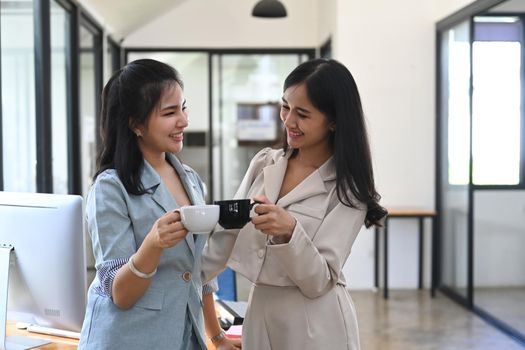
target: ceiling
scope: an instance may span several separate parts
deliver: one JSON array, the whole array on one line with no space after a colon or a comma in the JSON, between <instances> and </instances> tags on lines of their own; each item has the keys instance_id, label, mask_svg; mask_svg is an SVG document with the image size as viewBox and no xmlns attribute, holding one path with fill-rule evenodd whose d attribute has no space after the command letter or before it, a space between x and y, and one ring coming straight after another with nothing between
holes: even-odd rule
<instances>
[{"instance_id":1,"label":"ceiling","mask_svg":"<svg viewBox=\"0 0 525 350\"><path fill-rule=\"evenodd\" d=\"M94 15L95 19L105 26L112 35L114 39L119 40L124 38L136 30L153 20L185 2L191 0L85 0L78 0L78 2ZM494 13L502 12L525 13L525 0L508 0L488 11ZM257 0L251 0L255 3Z\"/></svg>"},{"instance_id":2,"label":"ceiling","mask_svg":"<svg viewBox=\"0 0 525 350\"><path fill-rule=\"evenodd\" d=\"M79 3L94 15L95 19L105 26L115 39L122 39L137 29L177 6L188 0L89 0L79 0Z\"/></svg>"},{"instance_id":3,"label":"ceiling","mask_svg":"<svg viewBox=\"0 0 525 350\"><path fill-rule=\"evenodd\" d=\"M505 1L499 5L489 10L489 12L502 13L525 13L525 0L507 0L509 1Z\"/></svg>"}]
</instances>

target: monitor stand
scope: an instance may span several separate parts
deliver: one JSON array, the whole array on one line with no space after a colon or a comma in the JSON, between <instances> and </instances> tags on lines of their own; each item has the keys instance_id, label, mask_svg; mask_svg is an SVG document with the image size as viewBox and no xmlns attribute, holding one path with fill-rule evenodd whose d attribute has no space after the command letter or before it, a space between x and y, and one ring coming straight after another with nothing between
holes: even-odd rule
<instances>
[{"instance_id":1,"label":"monitor stand","mask_svg":"<svg viewBox=\"0 0 525 350\"><path fill-rule=\"evenodd\" d=\"M7 322L7 308L8 294L9 274L11 253L15 248L11 245L0 244L0 350L23 350L38 347L50 343L50 341L34 338L19 336L6 336Z\"/></svg>"}]
</instances>

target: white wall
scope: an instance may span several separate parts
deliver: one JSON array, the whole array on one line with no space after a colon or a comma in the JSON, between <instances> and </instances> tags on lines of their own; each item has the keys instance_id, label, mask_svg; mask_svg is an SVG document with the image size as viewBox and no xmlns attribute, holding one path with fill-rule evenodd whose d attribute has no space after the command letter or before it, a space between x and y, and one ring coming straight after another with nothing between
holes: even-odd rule
<instances>
[{"instance_id":1,"label":"white wall","mask_svg":"<svg viewBox=\"0 0 525 350\"><path fill-rule=\"evenodd\" d=\"M317 5L318 24L318 28L317 45L321 45L325 43L328 39L332 38L332 46L334 40L333 36L336 34L335 31L337 23L336 12L336 0L318 0Z\"/></svg>"},{"instance_id":2,"label":"white wall","mask_svg":"<svg viewBox=\"0 0 525 350\"><path fill-rule=\"evenodd\" d=\"M474 0L434 0L433 5L434 6L435 22L443 19L449 15L474 2Z\"/></svg>"},{"instance_id":3,"label":"white wall","mask_svg":"<svg viewBox=\"0 0 525 350\"><path fill-rule=\"evenodd\" d=\"M178 6L127 36L122 45L128 47L189 47L212 48L223 47L234 48L267 47L271 48L308 47L317 47L317 0L288 0L284 2L289 16L285 19L263 19L255 18L250 15L256 1L236 0L193 0L183 2Z\"/></svg>"},{"instance_id":4,"label":"white wall","mask_svg":"<svg viewBox=\"0 0 525 350\"><path fill-rule=\"evenodd\" d=\"M461 8L471 1L434 1L406 0L393 2L386 0L336 0L336 35L333 41L334 56L349 68L359 86L365 113L368 121L377 187L383 198L383 205L394 207L413 206L434 208L435 194L435 22ZM417 222L392 220L390 229L390 263L389 286L393 288L411 288L417 285ZM373 231L363 229L354 246L353 252L344 268L351 288L367 288L373 286ZM429 286L429 244L426 249L427 262L425 284ZM427 223L426 243L430 242L429 228Z\"/></svg>"},{"instance_id":5,"label":"white wall","mask_svg":"<svg viewBox=\"0 0 525 350\"><path fill-rule=\"evenodd\" d=\"M434 73L435 69L434 38L435 34L433 9L428 1L410 0L394 2L383 0L373 0L365 2L341 0L338 4L338 26L340 41L335 54L352 72L360 89L365 112L368 119L378 187L383 196L384 204L392 206L414 205L432 207L434 203L434 109Z\"/></svg>"},{"instance_id":6,"label":"white wall","mask_svg":"<svg viewBox=\"0 0 525 350\"><path fill-rule=\"evenodd\" d=\"M377 187L386 206L434 207L434 68L435 61L434 52L434 14L432 5L429 1L409 0L393 2L385 0L370 0L365 2L354 0L337 0L337 26L338 36L333 55L350 69L360 90L364 109L368 121ZM393 288L417 286L417 220L413 224L391 220L390 241L390 263L389 286ZM368 279L360 278L363 266L373 266L373 232L363 230L345 267L351 288L366 288L371 286L372 273Z\"/></svg>"}]
</instances>

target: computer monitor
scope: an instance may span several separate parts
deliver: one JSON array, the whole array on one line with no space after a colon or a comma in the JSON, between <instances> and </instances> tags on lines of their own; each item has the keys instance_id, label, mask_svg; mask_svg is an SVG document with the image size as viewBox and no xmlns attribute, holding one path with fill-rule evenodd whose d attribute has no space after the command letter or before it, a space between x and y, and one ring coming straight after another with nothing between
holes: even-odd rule
<instances>
[{"instance_id":1,"label":"computer monitor","mask_svg":"<svg viewBox=\"0 0 525 350\"><path fill-rule=\"evenodd\" d=\"M6 336L6 319L21 322L76 332L81 331L86 305L87 290L82 197L73 195L5 192L0 192L0 349L11 347L7 344L22 340Z\"/></svg>"}]
</instances>

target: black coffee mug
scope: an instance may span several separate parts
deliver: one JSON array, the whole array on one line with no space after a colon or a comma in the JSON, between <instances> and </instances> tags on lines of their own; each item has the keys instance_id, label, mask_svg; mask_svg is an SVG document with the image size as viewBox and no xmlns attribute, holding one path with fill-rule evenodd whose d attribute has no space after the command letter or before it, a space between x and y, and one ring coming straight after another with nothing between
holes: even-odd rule
<instances>
[{"instance_id":1,"label":"black coffee mug","mask_svg":"<svg viewBox=\"0 0 525 350\"><path fill-rule=\"evenodd\" d=\"M241 228L245 226L250 220L250 212L255 204L260 204L260 201L255 201L253 202L249 199L235 199L231 200L226 200L214 201L214 204L219 205L220 210L219 217L219 223L223 228L230 229Z\"/></svg>"}]
</instances>

